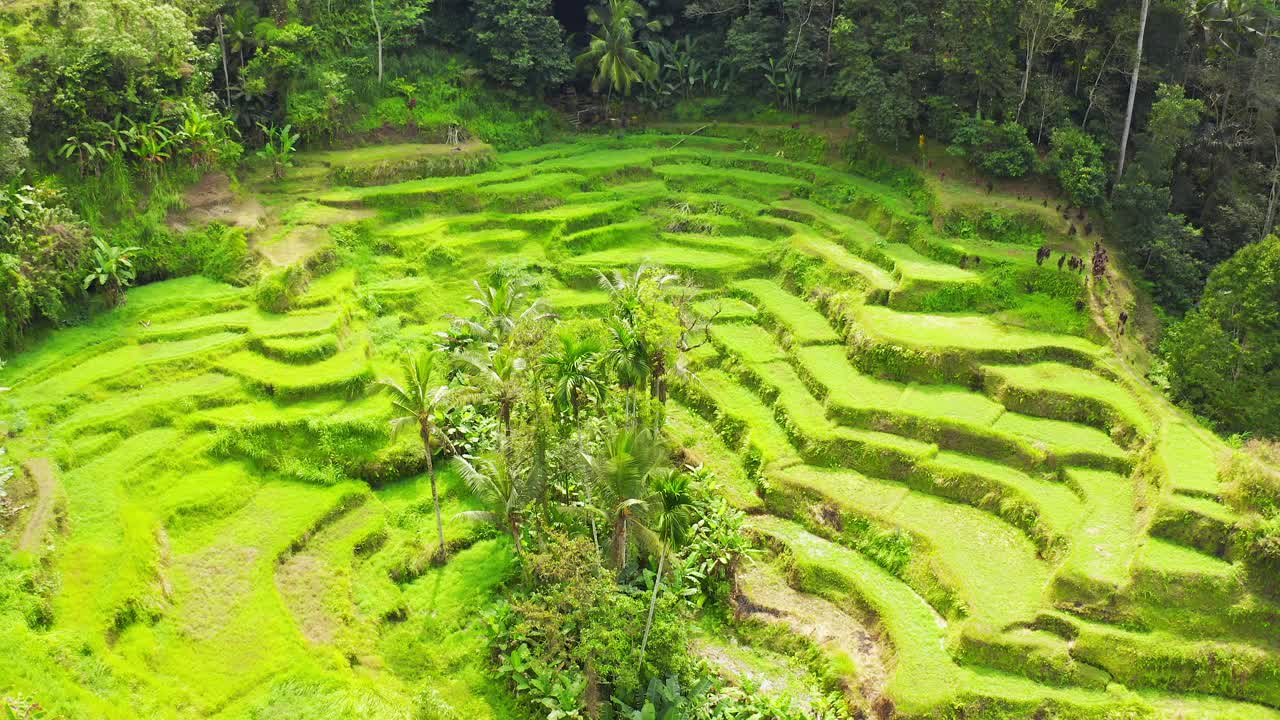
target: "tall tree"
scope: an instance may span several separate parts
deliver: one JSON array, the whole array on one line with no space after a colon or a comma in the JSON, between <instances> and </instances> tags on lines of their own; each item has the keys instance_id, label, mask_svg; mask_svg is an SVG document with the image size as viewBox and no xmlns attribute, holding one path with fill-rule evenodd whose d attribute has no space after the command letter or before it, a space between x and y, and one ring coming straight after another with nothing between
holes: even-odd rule
<instances>
[{"instance_id":1,"label":"tall tree","mask_svg":"<svg viewBox=\"0 0 1280 720\"><path fill-rule=\"evenodd\" d=\"M370 0L370 5L371 17L376 33L377 61L377 81L381 85L383 81L383 41L382 28L378 16L376 4L376 0Z\"/></svg>"},{"instance_id":2,"label":"tall tree","mask_svg":"<svg viewBox=\"0 0 1280 720\"><path fill-rule=\"evenodd\" d=\"M1148 13L1150 8L1151 0L1142 0L1133 71L1131 73L1128 99L1119 152L1116 182L1118 184L1123 176L1127 149L1140 72Z\"/></svg>"},{"instance_id":3,"label":"tall tree","mask_svg":"<svg viewBox=\"0 0 1280 720\"><path fill-rule=\"evenodd\" d=\"M30 120L31 106L16 88L16 84L3 68L0 68L0 185L17 173L28 156L27 136L30 129Z\"/></svg>"},{"instance_id":4,"label":"tall tree","mask_svg":"<svg viewBox=\"0 0 1280 720\"><path fill-rule=\"evenodd\" d=\"M524 359L509 349L504 348L491 354L470 353L463 356L463 361L468 364L471 380L486 400L496 406L500 425L503 431L504 445L510 440L512 428L512 412L520 394L523 375L527 365Z\"/></svg>"},{"instance_id":5,"label":"tall tree","mask_svg":"<svg viewBox=\"0 0 1280 720\"><path fill-rule=\"evenodd\" d=\"M1018 19L1018 26L1023 38L1025 58L1023 75L1020 88L1020 96L1014 120L1020 120L1023 107L1027 99L1032 70L1039 55L1053 50L1056 46L1076 33L1075 18L1075 9L1065 0L1026 0Z\"/></svg>"},{"instance_id":6,"label":"tall tree","mask_svg":"<svg viewBox=\"0 0 1280 720\"><path fill-rule=\"evenodd\" d=\"M670 469L654 478L653 485L656 507L651 510L651 528L657 536L658 563L641 646L640 663L643 664L663 574L666 556L674 549L683 544L693 522L694 504L690 488L690 477L684 473Z\"/></svg>"},{"instance_id":7,"label":"tall tree","mask_svg":"<svg viewBox=\"0 0 1280 720\"><path fill-rule=\"evenodd\" d=\"M589 21L596 25L596 30L591 34L587 49L574 60L580 68L594 68L591 84L592 90L599 93L604 88L611 97L614 90L629 96L634 83L652 78L659 71L656 62L638 47L636 35L637 28L642 27L654 31L659 29L658 23L646 20L646 12L637 0L607 0L603 6L590 8L587 14Z\"/></svg>"},{"instance_id":8,"label":"tall tree","mask_svg":"<svg viewBox=\"0 0 1280 720\"><path fill-rule=\"evenodd\" d=\"M1212 271L1198 307L1189 313L1183 321L1173 326L1162 343L1162 351L1168 362L1170 384L1173 396L1219 424L1220 429L1229 432L1255 432L1280 437L1280 237L1273 235L1245 247Z\"/></svg>"},{"instance_id":9,"label":"tall tree","mask_svg":"<svg viewBox=\"0 0 1280 720\"><path fill-rule=\"evenodd\" d=\"M559 336L559 347L543 356L539 364L539 378L550 385L552 404L561 417L568 416L572 423L579 455L585 460L586 456L581 423L581 411L590 402L602 402L605 394L605 386L600 370L599 358L601 349L599 341L591 336L581 337L566 333ZM598 533L594 514L590 514L589 520L594 540L599 543ZM591 506L592 500L589 482L584 482L587 506Z\"/></svg>"},{"instance_id":10,"label":"tall tree","mask_svg":"<svg viewBox=\"0 0 1280 720\"><path fill-rule=\"evenodd\" d=\"M624 428L610 439L591 463L591 483L599 502L603 505L612 528L610 547L612 565L620 572L625 568L629 538L628 531L634 527L644 528L650 510L656 507L657 498L653 497L650 488L650 480L662 455L653 434L646 429Z\"/></svg>"},{"instance_id":11,"label":"tall tree","mask_svg":"<svg viewBox=\"0 0 1280 720\"><path fill-rule=\"evenodd\" d=\"M454 399L453 390L449 385L436 382L436 354L417 352L406 356L402 361L402 383L388 377L377 382L390 397L395 416L390 420L394 433L410 427L416 428L425 452L438 533L438 556L443 560L446 556L446 549L434 456L437 449L452 445L438 421L443 411L448 408Z\"/></svg>"},{"instance_id":12,"label":"tall tree","mask_svg":"<svg viewBox=\"0 0 1280 720\"><path fill-rule=\"evenodd\" d=\"M484 69L489 76L500 82L516 88L539 91L560 85L569 77L573 69L562 27L553 12L551 0L488 0L474 4L475 19L472 28L476 42L485 57Z\"/></svg>"},{"instance_id":13,"label":"tall tree","mask_svg":"<svg viewBox=\"0 0 1280 720\"><path fill-rule=\"evenodd\" d=\"M524 473L502 454L479 458L474 464L461 455L454 460L460 474L471 490L485 506L484 510L463 512L458 515L471 520L491 523L511 536L516 554L523 556L523 512L531 499L530 492L531 488Z\"/></svg>"}]
</instances>

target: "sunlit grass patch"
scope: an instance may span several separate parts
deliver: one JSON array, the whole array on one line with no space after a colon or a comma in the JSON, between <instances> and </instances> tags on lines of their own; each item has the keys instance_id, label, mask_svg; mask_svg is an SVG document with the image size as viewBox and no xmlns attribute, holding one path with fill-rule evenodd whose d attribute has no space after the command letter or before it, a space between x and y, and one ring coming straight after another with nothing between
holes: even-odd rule
<instances>
[{"instance_id":1,"label":"sunlit grass patch","mask_svg":"<svg viewBox=\"0 0 1280 720\"><path fill-rule=\"evenodd\" d=\"M857 311L861 327L868 332L894 342L909 346L953 347L968 350L1024 351L1045 348L1061 348L1088 358L1096 357L1101 350L1097 345L1081 338L1024 330L1003 325L983 316L971 315L946 315L899 312L879 306L864 306Z\"/></svg>"},{"instance_id":2,"label":"sunlit grass patch","mask_svg":"<svg viewBox=\"0 0 1280 720\"><path fill-rule=\"evenodd\" d=\"M774 473L779 481L799 483L856 514L864 514L898 527L929 542L927 549L939 562L942 583L958 591L969 616L1000 627L1020 619L1029 620L1041 603L1044 589L1050 575L1049 567L1037 559L1035 546L1021 532L985 512L911 490L902 485L843 470L832 470L796 466Z\"/></svg>"},{"instance_id":3,"label":"sunlit grass patch","mask_svg":"<svg viewBox=\"0 0 1280 720\"><path fill-rule=\"evenodd\" d=\"M1140 543L1134 500L1134 486L1129 478L1110 472L1070 467L1066 474L1084 493L1086 510L1080 526L1072 540L1071 550L1059 575L1059 585L1066 579L1072 589L1065 591L1069 597L1083 592L1085 599L1098 594L1104 596L1127 583L1129 568ZM1060 596L1065 590L1059 589Z\"/></svg>"},{"instance_id":4,"label":"sunlit grass patch","mask_svg":"<svg viewBox=\"0 0 1280 720\"><path fill-rule=\"evenodd\" d=\"M718 412L733 418L746 428L746 446L757 450L765 464L796 458L796 452L786 432L779 426L771 409L762 402L760 398L724 372L712 369L701 372L696 380L714 400Z\"/></svg>"},{"instance_id":5,"label":"sunlit grass patch","mask_svg":"<svg viewBox=\"0 0 1280 720\"><path fill-rule=\"evenodd\" d=\"M809 233L794 233L791 239L792 244L803 252L818 258L844 272L861 277L867 282L870 288L887 292L897 287L898 282L887 270L859 256L853 254L839 244Z\"/></svg>"},{"instance_id":6,"label":"sunlit grass patch","mask_svg":"<svg viewBox=\"0 0 1280 720\"><path fill-rule=\"evenodd\" d=\"M1218 477L1218 453L1201 438L1200 432L1189 427L1185 421L1169 419L1164 423L1159 452L1172 486L1177 491L1212 497L1220 492Z\"/></svg>"},{"instance_id":7,"label":"sunlit grass patch","mask_svg":"<svg viewBox=\"0 0 1280 720\"><path fill-rule=\"evenodd\" d=\"M1110 460L1122 461L1128 456L1108 435L1094 428L1078 424L1008 412L1001 415L993 425L995 429L1021 436L1035 443L1042 443L1053 452L1066 455L1083 454Z\"/></svg>"},{"instance_id":8,"label":"sunlit grass patch","mask_svg":"<svg viewBox=\"0 0 1280 720\"><path fill-rule=\"evenodd\" d=\"M207 373L193 377L149 386L125 394L111 395L102 400L84 405L57 426L58 432L76 435L98 429L118 429L129 424L131 419L140 418L145 422L181 415L198 406L230 401L240 395L241 382L228 376L214 373Z\"/></svg>"},{"instance_id":9,"label":"sunlit grass patch","mask_svg":"<svg viewBox=\"0 0 1280 720\"><path fill-rule=\"evenodd\" d=\"M1094 371L1058 363L1045 362L1028 365L1005 365L985 366L984 371L999 380L992 389L998 397L1007 397L1018 404L1013 409L1025 406L1026 411L1079 422L1090 422L1106 427L1114 422L1127 424L1149 438L1154 432L1154 424L1142 405L1127 387ZM1045 412L1034 412L1035 408Z\"/></svg>"},{"instance_id":10,"label":"sunlit grass patch","mask_svg":"<svg viewBox=\"0 0 1280 720\"><path fill-rule=\"evenodd\" d=\"M710 329L711 336L716 343L724 347L730 354L759 363L785 360L785 354L768 331L758 325L741 323L724 322L713 324Z\"/></svg>"},{"instance_id":11,"label":"sunlit grass patch","mask_svg":"<svg viewBox=\"0 0 1280 720\"><path fill-rule=\"evenodd\" d=\"M929 417L948 418L981 426L991 426L1005 412L1004 407L980 394L959 387L930 385L912 383L906 387L897 404L899 409Z\"/></svg>"},{"instance_id":12,"label":"sunlit grass patch","mask_svg":"<svg viewBox=\"0 0 1280 720\"><path fill-rule=\"evenodd\" d=\"M838 342L841 338L821 313L803 300L792 295L771 281L760 279L751 279L735 283L732 287L749 295L755 299L760 307L791 333L794 338L802 344L817 344Z\"/></svg>"},{"instance_id":13,"label":"sunlit grass patch","mask_svg":"<svg viewBox=\"0 0 1280 720\"><path fill-rule=\"evenodd\" d=\"M353 347L334 356L308 365L300 365L284 363L250 352L237 353L222 360L219 366L253 384L269 394L283 398L294 398L326 392L343 392L361 389L366 382L373 379L373 372L363 347Z\"/></svg>"},{"instance_id":14,"label":"sunlit grass patch","mask_svg":"<svg viewBox=\"0 0 1280 720\"><path fill-rule=\"evenodd\" d=\"M882 252L893 261L894 265L904 279L941 283L962 282L977 282L979 277L976 273L945 263L934 260L921 254L909 246L901 243L894 243L883 246Z\"/></svg>"}]
</instances>

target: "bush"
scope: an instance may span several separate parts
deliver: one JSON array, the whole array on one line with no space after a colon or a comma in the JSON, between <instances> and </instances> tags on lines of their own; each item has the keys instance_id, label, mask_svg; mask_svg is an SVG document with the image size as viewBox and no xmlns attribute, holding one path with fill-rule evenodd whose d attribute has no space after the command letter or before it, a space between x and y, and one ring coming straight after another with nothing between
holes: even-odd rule
<instances>
[{"instance_id":1,"label":"bush","mask_svg":"<svg viewBox=\"0 0 1280 720\"><path fill-rule=\"evenodd\" d=\"M268 312L281 313L286 312L293 307L299 297L306 291L311 279L311 273L304 265L296 264L269 273L260 279L254 291L254 299L259 308Z\"/></svg>"},{"instance_id":2,"label":"bush","mask_svg":"<svg viewBox=\"0 0 1280 720\"><path fill-rule=\"evenodd\" d=\"M639 648L647 613L646 598L627 593L616 585L613 574L601 565L599 553L590 539L552 534L547 538L546 549L526 554L527 576L522 588L488 617L490 646L498 659L499 675L511 684L522 704L534 711L560 710L568 715L586 708L587 697L615 697L634 705L644 692L643 678L678 674L687 670L688 628L679 616L675 598L669 593L659 600L643 668L639 664Z\"/></svg>"},{"instance_id":3,"label":"bush","mask_svg":"<svg viewBox=\"0 0 1280 720\"><path fill-rule=\"evenodd\" d=\"M1167 363L1170 388L1174 398L1214 421L1223 430L1230 432L1252 431L1271 436L1280 435L1280 237L1272 236L1241 249L1236 255L1213 270L1197 308L1169 329L1160 350Z\"/></svg>"},{"instance_id":4,"label":"bush","mask_svg":"<svg viewBox=\"0 0 1280 720\"><path fill-rule=\"evenodd\" d=\"M552 12L550 0L490 0L476 5L475 40L486 58L485 71L492 78L511 87L537 92L560 85L572 74L573 69L564 39L564 30Z\"/></svg>"},{"instance_id":5,"label":"bush","mask_svg":"<svg viewBox=\"0 0 1280 720\"><path fill-rule=\"evenodd\" d=\"M1043 245L1047 229L1042 219L1034 214L1000 210L984 205L959 205L948 211L943 220L943 231L949 236L1025 245L1037 247Z\"/></svg>"},{"instance_id":6,"label":"bush","mask_svg":"<svg viewBox=\"0 0 1280 720\"><path fill-rule=\"evenodd\" d=\"M953 134L952 144L948 149L948 153L966 158L980 169L985 174L998 177L1022 177L1032 169L1036 160L1036 151L1023 126L1012 121L998 125L992 120L973 116L958 124Z\"/></svg>"},{"instance_id":7,"label":"bush","mask_svg":"<svg viewBox=\"0 0 1280 720\"><path fill-rule=\"evenodd\" d=\"M70 301L82 296L81 284L90 267L90 239L88 230L66 203L62 192L49 187L0 187L0 346L13 344L19 340L27 327L35 320L60 321L68 314Z\"/></svg>"},{"instance_id":8,"label":"bush","mask_svg":"<svg viewBox=\"0 0 1280 720\"><path fill-rule=\"evenodd\" d=\"M1050 140L1049 169L1056 177L1060 186L1077 206L1094 206L1103 199L1106 182L1106 171L1103 165L1102 149L1091 136L1072 126L1064 126L1053 130Z\"/></svg>"},{"instance_id":9,"label":"bush","mask_svg":"<svg viewBox=\"0 0 1280 720\"><path fill-rule=\"evenodd\" d=\"M246 233L243 229L213 222L203 229L177 234L161 228L145 237L142 244L146 265L152 276L177 276L202 275L221 282L236 283L244 281L250 258Z\"/></svg>"}]
</instances>

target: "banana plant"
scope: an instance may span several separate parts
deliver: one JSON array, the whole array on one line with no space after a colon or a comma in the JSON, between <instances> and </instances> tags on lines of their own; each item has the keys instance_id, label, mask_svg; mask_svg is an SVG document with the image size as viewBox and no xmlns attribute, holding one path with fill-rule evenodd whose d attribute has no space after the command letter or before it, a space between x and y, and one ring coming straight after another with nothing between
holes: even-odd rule
<instances>
[{"instance_id":1,"label":"banana plant","mask_svg":"<svg viewBox=\"0 0 1280 720\"><path fill-rule=\"evenodd\" d=\"M72 136L59 149L58 154L65 159L75 159L81 175L87 175L91 170L95 176L99 174L102 166L110 155L104 142Z\"/></svg>"},{"instance_id":2,"label":"banana plant","mask_svg":"<svg viewBox=\"0 0 1280 720\"><path fill-rule=\"evenodd\" d=\"M767 62L761 64L760 67L764 74L764 78L773 90L777 106L781 109L795 108L799 105L802 94L799 75L770 57Z\"/></svg>"},{"instance_id":3,"label":"banana plant","mask_svg":"<svg viewBox=\"0 0 1280 720\"><path fill-rule=\"evenodd\" d=\"M281 128L276 128L259 123L258 126L266 136L266 143L263 148L257 151L257 155L267 161L271 165L273 179L278 181L284 178L285 170L293 165L292 161L296 152L300 135L293 132L291 125L287 124Z\"/></svg>"},{"instance_id":4,"label":"banana plant","mask_svg":"<svg viewBox=\"0 0 1280 720\"><path fill-rule=\"evenodd\" d=\"M124 292L137 276L131 257L132 253L141 249L137 247L122 248L110 245L99 238L94 238L93 263L92 271L84 278L83 289L88 290L94 283L102 288L106 294L108 307L124 303Z\"/></svg>"}]
</instances>

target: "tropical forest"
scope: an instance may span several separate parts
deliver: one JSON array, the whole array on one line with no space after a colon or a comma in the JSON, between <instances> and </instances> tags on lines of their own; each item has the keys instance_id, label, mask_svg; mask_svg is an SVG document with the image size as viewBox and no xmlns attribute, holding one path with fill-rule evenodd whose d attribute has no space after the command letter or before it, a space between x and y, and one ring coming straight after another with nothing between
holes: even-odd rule
<instances>
[{"instance_id":1,"label":"tropical forest","mask_svg":"<svg viewBox=\"0 0 1280 720\"><path fill-rule=\"evenodd\" d=\"M1280 5L1274 0L0 0L0 720L1280 720Z\"/></svg>"}]
</instances>

